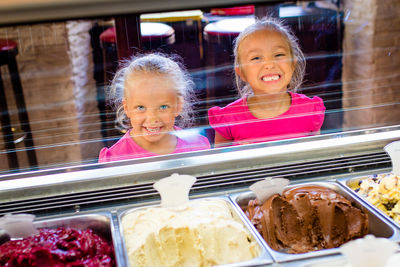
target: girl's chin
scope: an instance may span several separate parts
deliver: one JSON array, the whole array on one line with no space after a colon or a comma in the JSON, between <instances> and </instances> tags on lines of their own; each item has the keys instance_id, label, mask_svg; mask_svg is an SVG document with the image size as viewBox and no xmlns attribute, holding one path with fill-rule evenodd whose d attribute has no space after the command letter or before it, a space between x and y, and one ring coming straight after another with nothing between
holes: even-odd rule
<instances>
[{"instance_id":1,"label":"girl's chin","mask_svg":"<svg viewBox=\"0 0 400 267\"><path fill-rule=\"evenodd\" d=\"M143 128L139 131L133 131L131 132L131 136L133 136L137 138L156 139L161 139L166 136L170 134L170 132L174 131L174 129L169 130L165 130L165 128L160 128L159 130L155 131L150 131L145 128Z\"/></svg>"},{"instance_id":2,"label":"girl's chin","mask_svg":"<svg viewBox=\"0 0 400 267\"><path fill-rule=\"evenodd\" d=\"M164 141L168 139L164 138L167 136L165 135L142 135L135 138L134 139L137 143L142 144L156 144L164 142Z\"/></svg>"},{"instance_id":3,"label":"girl's chin","mask_svg":"<svg viewBox=\"0 0 400 267\"><path fill-rule=\"evenodd\" d=\"M254 91L254 94L263 95L276 95L288 93L286 92L288 91L285 87L284 89L278 88L267 88L263 90L260 90Z\"/></svg>"}]
</instances>

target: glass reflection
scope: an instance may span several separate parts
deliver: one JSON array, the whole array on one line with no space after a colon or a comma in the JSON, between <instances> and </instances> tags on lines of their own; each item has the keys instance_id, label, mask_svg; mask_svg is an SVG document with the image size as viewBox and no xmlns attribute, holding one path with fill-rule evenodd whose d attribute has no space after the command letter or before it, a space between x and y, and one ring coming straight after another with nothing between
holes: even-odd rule
<instances>
[{"instance_id":1,"label":"glass reflection","mask_svg":"<svg viewBox=\"0 0 400 267\"><path fill-rule=\"evenodd\" d=\"M125 133L115 122L116 114L110 105L110 98L107 92L112 79L122 60L135 53L160 52L177 54L181 57L194 82L197 101L194 106L194 122L191 128L181 133L201 134L214 144L215 130L209 126L208 110L216 106L223 107L241 98L235 90L233 41L243 30L245 22L236 27L233 20L246 21L270 15L282 19L293 31L305 56L306 62L305 76L302 85L296 92L312 99L319 96L326 108L324 120L320 130L321 134L399 124L399 45L396 40L400 33L396 26L396 2L362 4L355 1L301 1L297 3L274 4L266 3L242 7L222 8L151 14L137 14L87 20L80 20L0 27L0 40L14 40L18 45L17 64L29 121L24 121L20 116L22 109L13 93L11 78L15 73L9 71L6 63L8 56L1 58L1 76L7 105L2 111L0 146L0 172L22 171L97 162L100 149L116 143ZM162 23L162 27L151 28L150 23ZM26 135L27 122L33 136ZM3 110L8 110L9 123L5 119L7 114ZM37 164L32 159L32 151L37 159ZM142 32L139 39L138 28ZM31 144L20 141L29 140Z\"/></svg>"}]
</instances>

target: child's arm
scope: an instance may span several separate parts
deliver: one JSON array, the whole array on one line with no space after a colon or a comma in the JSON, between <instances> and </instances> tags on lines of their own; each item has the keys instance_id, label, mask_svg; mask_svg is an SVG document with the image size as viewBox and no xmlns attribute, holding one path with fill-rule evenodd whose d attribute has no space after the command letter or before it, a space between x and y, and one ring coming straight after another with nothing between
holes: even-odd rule
<instances>
[{"instance_id":1,"label":"child's arm","mask_svg":"<svg viewBox=\"0 0 400 267\"><path fill-rule=\"evenodd\" d=\"M232 145L232 141L223 137L223 136L216 131L215 132L214 146L215 148L220 147L228 146Z\"/></svg>"}]
</instances>

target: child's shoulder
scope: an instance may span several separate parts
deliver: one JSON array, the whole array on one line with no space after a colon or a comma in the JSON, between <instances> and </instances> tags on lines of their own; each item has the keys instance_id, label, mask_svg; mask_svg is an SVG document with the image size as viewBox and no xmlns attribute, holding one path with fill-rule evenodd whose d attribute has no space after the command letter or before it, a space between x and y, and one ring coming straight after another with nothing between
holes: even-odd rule
<instances>
[{"instance_id":1,"label":"child's shoulder","mask_svg":"<svg viewBox=\"0 0 400 267\"><path fill-rule=\"evenodd\" d=\"M321 110L325 110L325 107L323 101L320 97L316 96L314 96L311 98L303 94L291 92L292 101L292 105L303 109L309 109L317 111Z\"/></svg>"},{"instance_id":2,"label":"child's shoulder","mask_svg":"<svg viewBox=\"0 0 400 267\"><path fill-rule=\"evenodd\" d=\"M175 127L175 130L173 134L178 138L178 142L180 147L193 148L193 150L208 149L210 148L210 144L207 137L206 137L202 135L198 132L197 128L189 129L182 129Z\"/></svg>"},{"instance_id":3,"label":"child's shoulder","mask_svg":"<svg viewBox=\"0 0 400 267\"><path fill-rule=\"evenodd\" d=\"M210 114L208 115L222 115L236 113L239 111L241 111L244 109L248 109L247 107L247 103L245 98L240 98L230 103L224 107L215 106L209 109L208 113Z\"/></svg>"},{"instance_id":4,"label":"child's shoulder","mask_svg":"<svg viewBox=\"0 0 400 267\"><path fill-rule=\"evenodd\" d=\"M108 161L115 160L114 158L125 154L137 146L134 142L130 136L129 131L123 135L117 142L110 147L108 148L106 147L102 148L99 154L99 162L104 162Z\"/></svg>"}]
</instances>

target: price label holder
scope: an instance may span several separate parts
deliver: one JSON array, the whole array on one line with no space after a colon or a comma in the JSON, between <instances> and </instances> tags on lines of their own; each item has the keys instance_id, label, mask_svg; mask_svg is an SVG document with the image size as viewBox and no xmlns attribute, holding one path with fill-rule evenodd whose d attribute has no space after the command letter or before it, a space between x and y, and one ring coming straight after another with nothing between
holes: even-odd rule
<instances>
[{"instance_id":1,"label":"price label holder","mask_svg":"<svg viewBox=\"0 0 400 267\"><path fill-rule=\"evenodd\" d=\"M194 176L186 175L180 175L175 173L168 177L164 178L155 183L154 183L153 187L158 191L161 197L161 207L169 207L178 206L187 203L189 200L189 192L192 186L196 182L196 178Z\"/></svg>"},{"instance_id":2,"label":"price label holder","mask_svg":"<svg viewBox=\"0 0 400 267\"><path fill-rule=\"evenodd\" d=\"M251 191L253 191L258 199L260 204L264 203L268 198L275 194L282 194L283 191L285 187L289 184L289 180L284 178L271 178L269 177L257 182L253 184L249 187Z\"/></svg>"}]
</instances>

